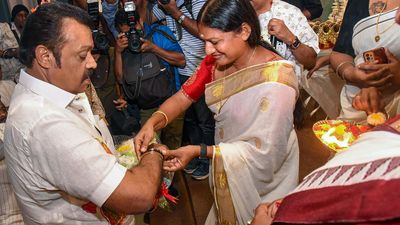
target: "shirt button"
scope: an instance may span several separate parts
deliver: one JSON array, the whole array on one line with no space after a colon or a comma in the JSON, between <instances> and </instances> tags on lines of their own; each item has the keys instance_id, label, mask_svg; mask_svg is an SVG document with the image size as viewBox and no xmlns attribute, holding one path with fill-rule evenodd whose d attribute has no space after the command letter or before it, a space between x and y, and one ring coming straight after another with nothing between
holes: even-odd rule
<instances>
[{"instance_id":1,"label":"shirt button","mask_svg":"<svg viewBox=\"0 0 400 225\"><path fill-rule=\"evenodd\" d=\"M78 112L81 112L79 113L83 112L83 109L79 109Z\"/></svg>"}]
</instances>

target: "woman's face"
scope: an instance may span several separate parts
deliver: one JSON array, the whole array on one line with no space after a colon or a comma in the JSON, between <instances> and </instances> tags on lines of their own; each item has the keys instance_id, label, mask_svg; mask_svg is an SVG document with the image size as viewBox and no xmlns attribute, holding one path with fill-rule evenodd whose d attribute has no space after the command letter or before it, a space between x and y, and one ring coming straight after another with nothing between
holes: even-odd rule
<instances>
[{"instance_id":1,"label":"woman's face","mask_svg":"<svg viewBox=\"0 0 400 225\"><path fill-rule=\"evenodd\" d=\"M221 66L231 64L235 62L242 54L244 49L248 46L247 42L248 36L244 31L236 32L225 32L215 28L210 28L201 24L200 23L199 28L200 37L205 41L205 50L207 55L212 55L215 59L217 64Z\"/></svg>"}]
</instances>

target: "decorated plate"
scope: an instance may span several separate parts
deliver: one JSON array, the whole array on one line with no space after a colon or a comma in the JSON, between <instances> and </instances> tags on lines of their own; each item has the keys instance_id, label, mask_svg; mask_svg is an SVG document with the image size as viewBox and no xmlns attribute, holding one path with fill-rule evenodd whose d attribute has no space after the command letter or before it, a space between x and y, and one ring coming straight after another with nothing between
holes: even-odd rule
<instances>
[{"instance_id":1,"label":"decorated plate","mask_svg":"<svg viewBox=\"0 0 400 225\"><path fill-rule=\"evenodd\" d=\"M319 140L326 146L334 151L338 152L343 150L349 147L359 136L361 134L369 130L372 127L365 125L360 125L347 122L339 120L323 120L315 123L312 128L314 133Z\"/></svg>"}]
</instances>

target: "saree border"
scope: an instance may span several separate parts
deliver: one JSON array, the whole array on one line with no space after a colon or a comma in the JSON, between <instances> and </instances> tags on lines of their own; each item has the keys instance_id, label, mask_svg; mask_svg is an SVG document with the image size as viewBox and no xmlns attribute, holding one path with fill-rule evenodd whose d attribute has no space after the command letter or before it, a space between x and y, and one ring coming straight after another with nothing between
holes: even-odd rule
<instances>
[{"instance_id":1,"label":"saree border","mask_svg":"<svg viewBox=\"0 0 400 225\"><path fill-rule=\"evenodd\" d=\"M228 98L231 96L250 88L256 85L264 83L279 83L293 88L296 92L296 96L299 96L298 84L293 65L287 61L281 60L254 65L235 72L227 76L212 82L206 85L205 95L207 96L206 101L207 105L211 105Z\"/></svg>"},{"instance_id":2,"label":"saree border","mask_svg":"<svg viewBox=\"0 0 400 225\"><path fill-rule=\"evenodd\" d=\"M230 191L229 185L223 163L223 159L221 153L220 147L217 144L214 148L214 156L212 160L212 179L213 195L218 225L236 225L236 215Z\"/></svg>"}]
</instances>

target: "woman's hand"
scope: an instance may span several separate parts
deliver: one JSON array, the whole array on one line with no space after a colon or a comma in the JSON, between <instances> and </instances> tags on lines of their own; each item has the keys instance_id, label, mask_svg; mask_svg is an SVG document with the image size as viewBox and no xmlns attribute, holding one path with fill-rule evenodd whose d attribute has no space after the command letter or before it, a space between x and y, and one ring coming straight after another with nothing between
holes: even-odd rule
<instances>
[{"instance_id":1,"label":"woman's hand","mask_svg":"<svg viewBox=\"0 0 400 225\"><path fill-rule=\"evenodd\" d=\"M311 78L314 72L320 69L320 68L329 64L330 56L328 55L320 57L318 57L318 58L314 67L314 68L311 69L307 74L307 79Z\"/></svg>"},{"instance_id":2,"label":"woman's hand","mask_svg":"<svg viewBox=\"0 0 400 225\"><path fill-rule=\"evenodd\" d=\"M371 87L367 88L362 88L360 92L353 98L352 106L356 109L361 111L365 111L368 115L372 113L383 111L383 105L381 101L381 95L379 91L376 87Z\"/></svg>"},{"instance_id":3,"label":"woman's hand","mask_svg":"<svg viewBox=\"0 0 400 225\"><path fill-rule=\"evenodd\" d=\"M155 131L153 125L147 121L144 126L140 129L139 133L134 137L134 144L136 153L139 158L141 154L141 153L146 151L151 140L153 139Z\"/></svg>"},{"instance_id":4,"label":"woman's hand","mask_svg":"<svg viewBox=\"0 0 400 225\"><path fill-rule=\"evenodd\" d=\"M176 171L184 169L186 166L191 160L199 155L200 147L201 146L190 145L188 146L181 147L175 150L172 150L166 151L164 155L167 160L165 161L164 162L164 167L163 165L164 170L171 171Z\"/></svg>"}]
</instances>

